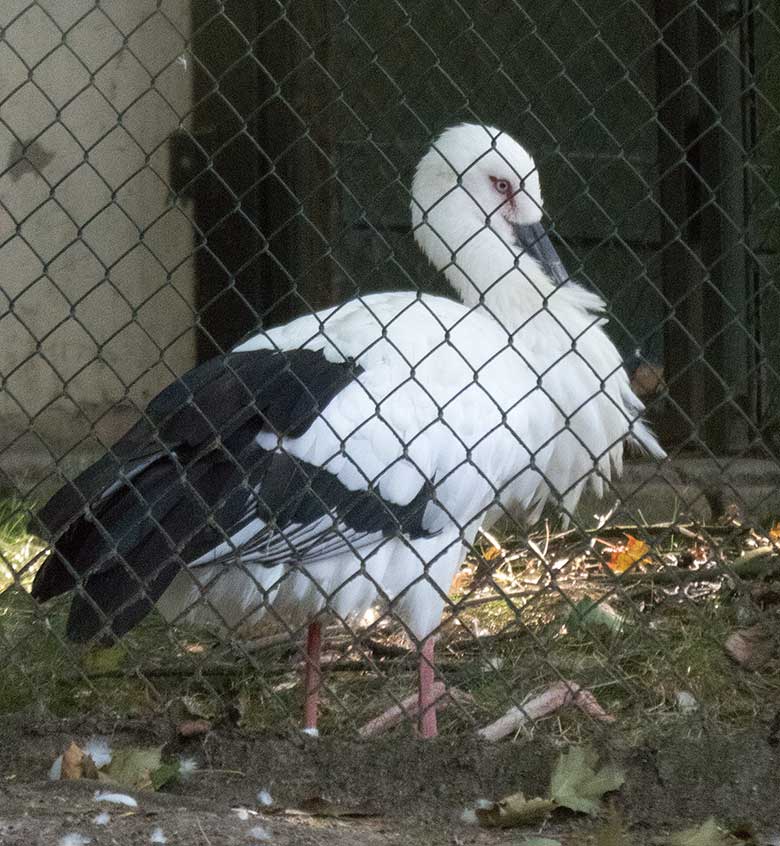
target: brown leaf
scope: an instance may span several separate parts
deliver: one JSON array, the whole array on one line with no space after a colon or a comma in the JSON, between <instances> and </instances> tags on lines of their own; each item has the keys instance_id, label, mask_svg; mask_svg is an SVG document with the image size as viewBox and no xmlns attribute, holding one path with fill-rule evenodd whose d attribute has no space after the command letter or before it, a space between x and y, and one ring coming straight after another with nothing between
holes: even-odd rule
<instances>
[{"instance_id":1,"label":"brown leaf","mask_svg":"<svg viewBox=\"0 0 780 846\"><path fill-rule=\"evenodd\" d=\"M106 775L114 782L130 788L145 789L153 788L153 773L162 765L161 756L162 747L133 747L115 751L110 764L106 769Z\"/></svg>"},{"instance_id":2,"label":"brown leaf","mask_svg":"<svg viewBox=\"0 0 780 846\"><path fill-rule=\"evenodd\" d=\"M74 780L83 778L83 769L82 762L85 756L82 750L76 743L72 741L63 753L62 761L61 774L60 778L64 780Z\"/></svg>"},{"instance_id":3,"label":"brown leaf","mask_svg":"<svg viewBox=\"0 0 780 846\"><path fill-rule=\"evenodd\" d=\"M85 754L82 760L82 778L97 780L99 777L99 771L91 756L87 754Z\"/></svg>"},{"instance_id":4,"label":"brown leaf","mask_svg":"<svg viewBox=\"0 0 780 846\"><path fill-rule=\"evenodd\" d=\"M466 590L467 587L471 584L474 574L472 568L464 568L457 573L453 579L450 589L451 592L460 593Z\"/></svg>"}]
</instances>

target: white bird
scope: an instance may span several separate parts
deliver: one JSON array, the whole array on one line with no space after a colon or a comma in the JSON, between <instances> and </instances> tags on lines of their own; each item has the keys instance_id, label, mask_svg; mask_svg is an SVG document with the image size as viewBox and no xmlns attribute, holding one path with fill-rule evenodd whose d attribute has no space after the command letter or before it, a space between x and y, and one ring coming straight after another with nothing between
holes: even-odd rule
<instances>
[{"instance_id":1,"label":"white bird","mask_svg":"<svg viewBox=\"0 0 780 846\"><path fill-rule=\"evenodd\" d=\"M420 161L412 185L412 222L417 243L459 295L461 303L416 292L376 293L259 333L232 351L187 373L151 402L143 418L105 457L59 491L39 514L54 551L36 575L32 593L41 601L73 589L67 634L79 642L107 632L119 637L141 620L155 603L169 620L215 623L231 631L269 616L292 629L309 624L306 724L315 727L319 666L319 620L331 614L351 625L382 603L402 622L420 652L420 735L436 734L436 710L432 701L433 639L451 582L481 524L505 508L520 509L533 521L550 499L570 513L588 483L597 494L622 466L624 441L633 441L658 458L664 453L640 417L644 408L632 392L618 352L605 333L604 303L598 296L561 277L559 259L541 226L543 204L537 170L530 155L511 137L491 127L465 124L445 130Z\"/></svg>"}]
</instances>

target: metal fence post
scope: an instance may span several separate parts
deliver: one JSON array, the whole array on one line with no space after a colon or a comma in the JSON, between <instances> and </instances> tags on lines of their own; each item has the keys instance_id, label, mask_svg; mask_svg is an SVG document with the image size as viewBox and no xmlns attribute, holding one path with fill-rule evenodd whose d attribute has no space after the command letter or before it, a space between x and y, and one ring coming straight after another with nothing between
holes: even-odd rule
<instances>
[{"instance_id":1,"label":"metal fence post","mask_svg":"<svg viewBox=\"0 0 780 846\"><path fill-rule=\"evenodd\" d=\"M696 202L694 148L691 144L696 132L697 106L693 77L697 58L695 31L695 5L686 0L657 0L655 7L655 19L661 36L656 48L659 193L662 215L661 258L664 293L671 304L670 316L665 325L664 340L666 370L673 408L666 426L671 439L681 444L695 434L697 421L702 417L705 409L704 382L702 377L701 348L704 331L701 289L703 273L695 247L691 216Z\"/></svg>"},{"instance_id":2,"label":"metal fence post","mask_svg":"<svg viewBox=\"0 0 780 846\"><path fill-rule=\"evenodd\" d=\"M733 0L701 0L698 36L700 57L699 84L703 96L701 102L701 225L700 234L702 262L708 273L708 281L704 287L704 357L707 364L707 414L701 436L715 453L741 452L748 444L747 414L751 411L751 391L748 382L749 357L752 349L748 334L754 331L748 313L748 286L746 244L743 95L746 67L742 60L743 29L751 23L743 13L743 3Z\"/></svg>"}]
</instances>

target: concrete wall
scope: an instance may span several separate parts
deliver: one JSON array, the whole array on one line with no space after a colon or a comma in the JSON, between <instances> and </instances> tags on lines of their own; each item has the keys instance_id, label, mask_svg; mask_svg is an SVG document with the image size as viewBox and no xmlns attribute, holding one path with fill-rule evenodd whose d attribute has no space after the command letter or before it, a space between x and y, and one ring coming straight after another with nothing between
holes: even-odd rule
<instances>
[{"instance_id":1,"label":"concrete wall","mask_svg":"<svg viewBox=\"0 0 780 846\"><path fill-rule=\"evenodd\" d=\"M187 121L192 107L191 59L186 49L190 23L188 0L138 0L103 0L98 8L94 0L3 0L0 10L0 216L0 474L52 470L54 457L71 464L116 438L153 394L194 363L192 238L191 209L172 200L168 184L170 134Z\"/></svg>"}]
</instances>

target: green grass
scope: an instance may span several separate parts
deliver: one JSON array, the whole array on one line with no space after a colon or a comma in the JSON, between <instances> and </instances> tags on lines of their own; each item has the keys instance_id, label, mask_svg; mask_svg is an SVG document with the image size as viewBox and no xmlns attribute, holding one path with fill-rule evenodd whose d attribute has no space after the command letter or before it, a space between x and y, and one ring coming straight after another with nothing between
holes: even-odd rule
<instances>
[{"instance_id":1,"label":"green grass","mask_svg":"<svg viewBox=\"0 0 780 846\"><path fill-rule=\"evenodd\" d=\"M645 583L605 576L583 542L564 537L549 558L557 562L553 586L548 570L512 540L504 542L518 553L494 562L493 582L476 588L465 580L453 600L457 618L444 623L438 653L445 681L472 696L470 705L450 707L440 715L442 730L455 733L486 724L564 677L588 688L625 733L641 736L673 722L688 721L693 733L704 724L737 729L752 723L766 704L780 699L780 668L776 661L759 672L747 672L727 658L723 645L729 634L744 625L738 596L714 585L694 597L677 590L647 592ZM56 717L106 713L119 718L204 716L216 722L228 721L250 731L283 732L297 726L302 697L299 648L284 643L248 652L241 643L225 643L205 631L181 627L173 630L153 614L111 651L78 647L64 639L67 600L39 607L26 592L31 576L24 565L43 547L26 532L27 512L22 502L0 500L0 575L0 653L4 667L0 696L0 714L31 708ZM325 671L321 723L323 732L347 734L416 688L415 662L407 657L366 657L344 633L325 648L336 651L337 671ZM626 620L620 631L587 622L573 626L573 608L582 598L604 598ZM572 708L543 721L536 730L555 732L572 739L595 731L594 721ZM694 714L682 715L675 701L680 691L691 692L699 706ZM671 535L657 546L666 558L684 549L685 541ZM373 635L376 640L398 646L404 639L392 631Z\"/></svg>"},{"instance_id":2,"label":"green grass","mask_svg":"<svg viewBox=\"0 0 780 846\"><path fill-rule=\"evenodd\" d=\"M10 495L0 499L0 543L10 545L22 543L29 537L30 507L26 501L16 495Z\"/></svg>"},{"instance_id":3,"label":"green grass","mask_svg":"<svg viewBox=\"0 0 780 846\"><path fill-rule=\"evenodd\" d=\"M16 583L29 583L33 572L28 570L28 565L45 546L29 532L32 510L32 504L14 494L0 496L0 594L7 588Z\"/></svg>"}]
</instances>

